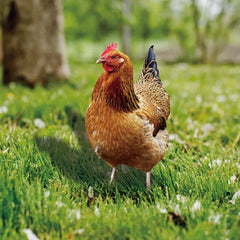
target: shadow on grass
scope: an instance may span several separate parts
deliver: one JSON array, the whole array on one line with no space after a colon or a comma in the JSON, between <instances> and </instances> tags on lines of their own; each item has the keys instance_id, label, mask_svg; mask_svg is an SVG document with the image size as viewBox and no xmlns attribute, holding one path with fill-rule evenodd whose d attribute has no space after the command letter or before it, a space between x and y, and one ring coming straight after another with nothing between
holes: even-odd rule
<instances>
[{"instance_id":1,"label":"shadow on grass","mask_svg":"<svg viewBox=\"0 0 240 240\"><path fill-rule=\"evenodd\" d=\"M70 146L67 142L63 141L58 138L54 137L48 137L44 136L44 137L35 136L35 141L38 147L41 152L46 152L49 156L53 165L57 167L64 176L77 182L82 181L88 183L86 184L91 184L101 178L106 182L107 178L106 173L107 169L101 168L99 167L102 165L101 160L96 158L92 153L88 154L83 150L74 148L75 147ZM94 173L95 174L89 174Z\"/></svg>"},{"instance_id":2,"label":"shadow on grass","mask_svg":"<svg viewBox=\"0 0 240 240\"><path fill-rule=\"evenodd\" d=\"M111 169L98 158L91 148L86 136L85 129L84 119L82 115L74 111L68 106L65 109L66 114L68 117L68 125L72 128L73 132L78 139L79 147L71 145L71 143L63 141L62 139L55 137L41 136L35 135L35 141L39 150L48 154L53 165L59 169L62 175L76 182L83 182L89 185L98 183L100 178L104 182L108 180L107 174Z\"/></svg>"},{"instance_id":3,"label":"shadow on grass","mask_svg":"<svg viewBox=\"0 0 240 240\"><path fill-rule=\"evenodd\" d=\"M94 185L95 193L115 198L117 194L124 195L133 199L137 199L140 195L143 196L146 194L145 179L145 173L139 170L125 166L119 166L117 172L115 182L109 186L109 182L111 171L111 169L103 160L99 159L91 147L87 139L85 129L85 120L83 116L68 106L66 106L65 111L68 118L68 123L78 140L79 148L73 146L69 143L55 137L39 136L35 136L35 141L40 151L48 154L53 165L59 169L62 175L76 182L84 184L84 189Z\"/></svg>"}]
</instances>

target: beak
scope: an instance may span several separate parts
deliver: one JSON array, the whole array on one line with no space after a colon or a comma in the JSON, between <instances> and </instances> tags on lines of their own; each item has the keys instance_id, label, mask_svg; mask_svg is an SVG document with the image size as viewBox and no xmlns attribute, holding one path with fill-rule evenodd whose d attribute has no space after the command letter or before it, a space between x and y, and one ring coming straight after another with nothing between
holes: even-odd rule
<instances>
[{"instance_id":1,"label":"beak","mask_svg":"<svg viewBox=\"0 0 240 240\"><path fill-rule=\"evenodd\" d=\"M97 64L100 63L104 62L105 61L104 57L100 57L96 62Z\"/></svg>"}]
</instances>

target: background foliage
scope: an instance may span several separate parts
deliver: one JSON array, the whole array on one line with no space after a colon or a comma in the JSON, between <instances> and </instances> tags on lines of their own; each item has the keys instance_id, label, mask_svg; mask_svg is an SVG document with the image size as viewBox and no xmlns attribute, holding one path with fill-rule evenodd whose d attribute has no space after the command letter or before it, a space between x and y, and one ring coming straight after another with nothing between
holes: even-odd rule
<instances>
[{"instance_id":1,"label":"background foliage","mask_svg":"<svg viewBox=\"0 0 240 240\"><path fill-rule=\"evenodd\" d=\"M182 60L187 61L216 63L219 56L226 46L239 45L240 38L239 35L240 29L239 25L240 21L240 4L238 0L213 0L209 1L203 0L152 0L148 1L138 0L130 0L131 10L131 16L127 18L123 12L123 0L110 1L104 0L96 1L64 0L65 30L67 40L87 40L93 42L103 41L107 42L110 39L117 40L121 39L121 29L124 23L130 26L132 39L133 52L132 57L138 58L139 50L143 56L142 49L146 47L139 43L149 41L160 43L159 50L173 50L167 53L174 55L172 60L177 61ZM163 55L162 60L169 60ZM137 44L138 48L134 49Z\"/></svg>"}]
</instances>

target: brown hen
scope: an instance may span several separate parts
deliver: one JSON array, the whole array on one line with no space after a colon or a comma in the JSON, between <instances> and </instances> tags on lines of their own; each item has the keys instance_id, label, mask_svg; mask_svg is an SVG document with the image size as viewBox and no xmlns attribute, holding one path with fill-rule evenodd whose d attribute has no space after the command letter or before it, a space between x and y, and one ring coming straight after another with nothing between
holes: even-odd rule
<instances>
[{"instance_id":1,"label":"brown hen","mask_svg":"<svg viewBox=\"0 0 240 240\"><path fill-rule=\"evenodd\" d=\"M128 56L122 53L116 49L117 44L111 44L105 50L97 62L103 65L104 71L98 80L93 91L91 101L86 113L85 124L88 137L91 144L98 156L107 162L113 169L111 177L112 182L114 179L117 167L121 164L137 168L146 172L146 182L147 188L150 188L150 172L153 166L159 162L164 157L168 144L168 134L166 128L166 122L170 113L170 105L169 96L162 85L157 67L153 46L150 47L141 73L137 82L133 85L133 68Z\"/></svg>"}]
</instances>

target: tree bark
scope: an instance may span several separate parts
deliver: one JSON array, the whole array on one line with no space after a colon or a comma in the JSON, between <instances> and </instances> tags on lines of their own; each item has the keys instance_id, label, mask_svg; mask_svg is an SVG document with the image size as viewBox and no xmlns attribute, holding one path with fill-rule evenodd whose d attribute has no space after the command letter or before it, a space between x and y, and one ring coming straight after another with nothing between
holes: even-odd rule
<instances>
[{"instance_id":1,"label":"tree bark","mask_svg":"<svg viewBox=\"0 0 240 240\"><path fill-rule=\"evenodd\" d=\"M0 25L0 64L2 61L3 54L2 47L2 30ZM1 1L0 3L1 5Z\"/></svg>"},{"instance_id":2,"label":"tree bark","mask_svg":"<svg viewBox=\"0 0 240 240\"><path fill-rule=\"evenodd\" d=\"M63 31L63 20L61 0L6 0L2 0L2 16L3 38L3 84L7 85L11 82L20 82L34 88L35 83L40 83L45 86L49 81L54 80L58 81L69 77L70 73L65 54L65 45Z\"/></svg>"}]
</instances>

